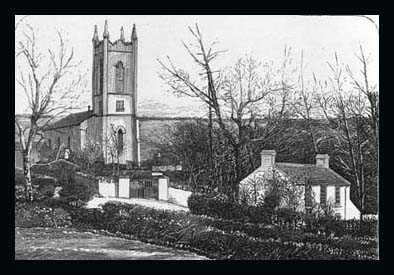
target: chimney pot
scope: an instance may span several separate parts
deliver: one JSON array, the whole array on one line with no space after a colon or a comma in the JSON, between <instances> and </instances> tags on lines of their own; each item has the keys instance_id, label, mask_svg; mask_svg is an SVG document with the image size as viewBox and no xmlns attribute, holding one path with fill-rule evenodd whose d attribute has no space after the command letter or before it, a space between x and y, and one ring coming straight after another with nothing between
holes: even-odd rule
<instances>
[{"instance_id":1,"label":"chimney pot","mask_svg":"<svg viewBox=\"0 0 394 275\"><path fill-rule=\"evenodd\" d=\"M88 107L88 111L90 111L91 106L89 104Z\"/></svg>"},{"instance_id":2,"label":"chimney pot","mask_svg":"<svg viewBox=\"0 0 394 275\"><path fill-rule=\"evenodd\" d=\"M329 158L330 158L328 154L317 154L316 157L316 166L321 167L329 168Z\"/></svg>"},{"instance_id":3,"label":"chimney pot","mask_svg":"<svg viewBox=\"0 0 394 275\"><path fill-rule=\"evenodd\" d=\"M275 161L276 151L274 150L262 150L261 153L261 166L263 170L265 170L271 168L275 165Z\"/></svg>"}]
</instances>

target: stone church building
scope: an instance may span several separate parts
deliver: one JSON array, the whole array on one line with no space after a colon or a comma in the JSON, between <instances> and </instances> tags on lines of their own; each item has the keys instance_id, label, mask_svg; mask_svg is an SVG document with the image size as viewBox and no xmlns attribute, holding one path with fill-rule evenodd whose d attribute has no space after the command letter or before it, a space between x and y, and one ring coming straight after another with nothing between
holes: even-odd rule
<instances>
[{"instance_id":1,"label":"stone church building","mask_svg":"<svg viewBox=\"0 0 394 275\"><path fill-rule=\"evenodd\" d=\"M171 123L171 119L139 117L137 115L137 93L138 85L137 81L138 65L138 39L135 25L133 25L132 33L129 40L125 38L122 26L119 39L112 42L108 30L107 22L105 22L103 39L99 39L97 26L95 26L92 42L93 59L92 70L92 108L88 107L87 111L71 114L50 125L45 131L46 145L50 148L57 148L61 145L70 150L82 150L87 143L94 143L102 146L105 163L118 162L111 155L111 151L115 147L119 149L119 163L124 164L131 162L139 165L143 161L151 158L154 153L154 149L149 143L155 131L166 125L166 120Z\"/></svg>"}]
</instances>

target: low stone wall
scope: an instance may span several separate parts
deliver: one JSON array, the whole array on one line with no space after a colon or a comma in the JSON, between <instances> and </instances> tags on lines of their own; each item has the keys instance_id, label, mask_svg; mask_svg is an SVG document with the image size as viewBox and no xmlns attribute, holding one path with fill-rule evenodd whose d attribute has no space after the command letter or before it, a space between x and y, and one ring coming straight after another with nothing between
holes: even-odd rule
<instances>
[{"instance_id":1,"label":"low stone wall","mask_svg":"<svg viewBox=\"0 0 394 275\"><path fill-rule=\"evenodd\" d=\"M168 201L179 205L187 207L188 206L187 201L190 196L191 196L192 192L179 189L171 188L172 187L168 188Z\"/></svg>"},{"instance_id":2,"label":"low stone wall","mask_svg":"<svg viewBox=\"0 0 394 275\"><path fill-rule=\"evenodd\" d=\"M106 198L110 197L114 198L116 195L116 189L115 182L104 179L100 179L99 182L99 194Z\"/></svg>"}]
</instances>

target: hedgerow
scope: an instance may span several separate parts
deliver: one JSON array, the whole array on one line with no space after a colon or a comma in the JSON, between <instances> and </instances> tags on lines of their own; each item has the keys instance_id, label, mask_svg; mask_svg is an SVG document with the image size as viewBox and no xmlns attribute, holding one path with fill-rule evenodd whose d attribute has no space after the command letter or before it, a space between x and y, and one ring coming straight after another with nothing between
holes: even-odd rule
<instances>
[{"instance_id":1,"label":"hedgerow","mask_svg":"<svg viewBox=\"0 0 394 275\"><path fill-rule=\"evenodd\" d=\"M298 231L284 231L255 224L244 224L232 221L215 219L207 217L169 211L152 209L141 206L110 202L104 205L102 210L78 209L72 213L73 221L86 228L90 228L129 235L143 241L189 250L216 259L373 259L377 257L374 243L367 245L357 240L344 240L338 241L334 239L324 238Z\"/></svg>"},{"instance_id":2,"label":"hedgerow","mask_svg":"<svg viewBox=\"0 0 394 275\"><path fill-rule=\"evenodd\" d=\"M324 216L307 216L303 213L298 212L288 208L281 208L274 210L263 205L245 205L230 201L227 197L221 194L216 194L192 194L188 200L188 205L192 214L209 216L218 219L223 219L245 223L253 223L277 226L284 232L288 229L294 230L298 229L315 234L320 234L328 236L333 235L338 237L342 237L348 235L354 237L370 237L375 238L377 235L377 220L365 220L361 225L360 221L352 220L339 220L333 216L328 215Z\"/></svg>"},{"instance_id":3,"label":"hedgerow","mask_svg":"<svg viewBox=\"0 0 394 275\"><path fill-rule=\"evenodd\" d=\"M20 227L67 227L71 226L71 217L68 212L61 208L55 208L49 207L35 203L17 203L15 207L15 226Z\"/></svg>"}]
</instances>

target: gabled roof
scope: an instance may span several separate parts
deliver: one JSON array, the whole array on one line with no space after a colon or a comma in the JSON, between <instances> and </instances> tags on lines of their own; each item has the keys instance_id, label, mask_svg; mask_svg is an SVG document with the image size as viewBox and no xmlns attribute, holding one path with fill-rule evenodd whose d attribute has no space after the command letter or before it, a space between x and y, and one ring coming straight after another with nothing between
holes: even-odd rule
<instances>
[{"instance_id":1,"label":"gabled roof","mask_svg":"<svg viewBox=\"0 0 394 275\"><path fill-rule=\"evenodd\" d=\"M287 175L291 177L299 177L306 174L309 181L309 184L314 185L335 185L348 186L351 184L348 181L336 173L336 172L329 168L321 167L311 164L282 163L276 163L276 167Z\"/></svg>"},{"instance_id":2,"label":"gabled roof","mask_svg":"<svg viewBox=\"0 0 394 275\"><path fill-rule=\"evenodd\" d=\"M93 116L93 111L86 111L84 112L80 112L71 114L65 117L46 127L44 130L52 130L67 127L80 125L82 122L89 118Z\"/></svg>"}]
</instances>

